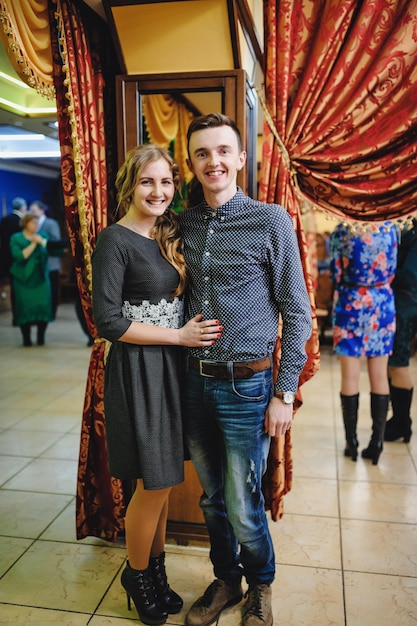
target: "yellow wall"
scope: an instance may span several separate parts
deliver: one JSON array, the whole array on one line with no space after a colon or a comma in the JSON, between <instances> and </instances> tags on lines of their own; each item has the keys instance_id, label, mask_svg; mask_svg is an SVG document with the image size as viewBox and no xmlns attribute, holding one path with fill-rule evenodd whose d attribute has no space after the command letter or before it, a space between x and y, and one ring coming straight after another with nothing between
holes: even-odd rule
<instances>
[{"instance_id":1,"label":"yellow wall","mask_svg":"<svg viewBox=\"0 0 417 626\"><path fill-rule=\"evenodd\" d=\"M187 1L113 7L112 11L121 45L128 74L140 74L221 70L234 69L229 23L226 0L191 0Z\"/></svg>"}]
</instances>

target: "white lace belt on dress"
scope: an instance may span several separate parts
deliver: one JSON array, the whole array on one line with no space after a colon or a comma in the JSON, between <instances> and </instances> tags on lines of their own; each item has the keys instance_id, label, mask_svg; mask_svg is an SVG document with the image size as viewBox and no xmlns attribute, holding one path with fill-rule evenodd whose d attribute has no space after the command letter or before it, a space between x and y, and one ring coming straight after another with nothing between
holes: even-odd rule
<instances>
[{"instance_id":1,"label":"white lace belt on dress","mask_svg":"<svg viewBox=\"0 0 417 626\"><path fill-rule=\"evenodd\" d=\"M154 325L166 328L180 328L183 324L183 311L184 309L183 300L176 297L171 301L162 298L157 304L152 304L146 300L142 301L142 305L133 305L127 301L123 302L122 313L124 317L131 320Z\"/></svg>"}]
</instances>

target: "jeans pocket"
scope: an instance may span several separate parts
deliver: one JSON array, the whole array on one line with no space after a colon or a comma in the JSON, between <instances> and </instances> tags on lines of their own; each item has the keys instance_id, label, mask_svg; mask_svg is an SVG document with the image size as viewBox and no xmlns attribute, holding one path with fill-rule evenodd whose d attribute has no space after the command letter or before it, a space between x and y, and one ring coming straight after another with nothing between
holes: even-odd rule
<instances>
[{"instance_id":1,"label":"jeans pocket","mask_svg":"<svg viewBox=\"0 0 417 626\"><path fill-rule=\"evenodd\" d=\"M238 397L246 400L256 402L263 401L270 398L270 390L272 386L272 374L271 370L266 370L263 372L259 372L249 379L240 379L234 378L232 381L232 387L233 391Z\"/></svg>"}]
</instances>

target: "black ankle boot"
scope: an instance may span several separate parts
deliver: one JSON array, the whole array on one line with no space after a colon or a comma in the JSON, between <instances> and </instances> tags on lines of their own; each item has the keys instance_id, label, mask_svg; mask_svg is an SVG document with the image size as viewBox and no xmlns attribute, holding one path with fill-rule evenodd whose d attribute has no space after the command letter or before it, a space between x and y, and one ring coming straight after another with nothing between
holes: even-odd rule
<instances>
[{"instance_id":1,"label":"black ankle boot","mask_svg":"<svg viewBox=\"0 0 417 626\"><path fill-rule=\"evenodd\" d=\"M362 451L362 457L366 459L371 459L374 466L378 463L379 457L383 449L384 434L389 401L389 395L374 394L372 391L370 395L371 399L372 432L372 434L370 442L367 448Z\"/></svg>"},{"instance_id":2,"label":"black ankle boot","mask_svg":"<svg viewBox=\"0 0 417 626\"><path fill-rule=\"evenodd\" d=\"M164 609L170 614L175 614L181 611L183 604L182 598L175 592L171 589L168 583L165 567L165 552L162 552L159 557L151 557L149 563L149 568L159 602L163 605Z\"/></svg>"},{"instance_id":3,"label":"black ankle boot","mask_svg":"<svg viewBox=\"0 0 417 626\"><path fill-rule=\"evenodd\" d=\"M132 598L138 613L140 620L145 624L153 626L164 624L169 616L158 600L149 569L141 570L136 570L131 568L127 561L125 570L122 572L121 583L126 592L128 601L128 609L130 610L131 606L130 599Z\"/></svg>"},{"instance_id":4,"label":"black ankle boot","mask_svg":"<svg viewBox=\"0 0 417 626\"><path fill-rule=\"evenodd\" d=\"M412 421L410 415L410 411L413 393L413 388L408 389L391 386L391 401L393 412L393 416L386 424L384 440L391 442L403 438L404 443L408 443L411 439L412 431L411 427Z\"/></svg>"},{"instance_id":5,"label":"black ankle boot","mask_svg":"<svg viewBox=\"0 0 417 626\"><path fill-rule=\"evenodd\" d=\"M351 457L352 461L356 462L357 458L358 442L356 433L359 398L359 394L349 396L340 394L343 418L345 430L346 442L346 447L344 452L344 456Z\"/></svg>"}]
</instances>

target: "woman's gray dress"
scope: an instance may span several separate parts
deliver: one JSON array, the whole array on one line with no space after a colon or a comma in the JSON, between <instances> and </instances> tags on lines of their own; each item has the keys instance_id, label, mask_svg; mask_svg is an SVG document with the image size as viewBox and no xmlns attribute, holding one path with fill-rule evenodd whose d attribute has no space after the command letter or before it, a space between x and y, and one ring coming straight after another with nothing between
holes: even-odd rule
<instances>
[{"instance_id":1,"label":"woman's gray dress","mask_svg":"<svg viewBox=\"0 0 417 626\"><path fill-rule=\"evenodd\" d=\"M178 298L173 301L172 294L178 283L178 273L162 256L156 241L142 236L118 224L113 224L101 232L92 256L93 272L93 307L95 322L100 335L112 342L105 368L105 384L104 403L110 475L122 479L142 478L146 489L160 489L181 483L184 479L183 468L184 457L181 412L181 369L182 350L179 346L139 345L118 341L131 324L132 319L166 327L180 327L182 323L182 302Z\"/></svg>"}]
</instances>

